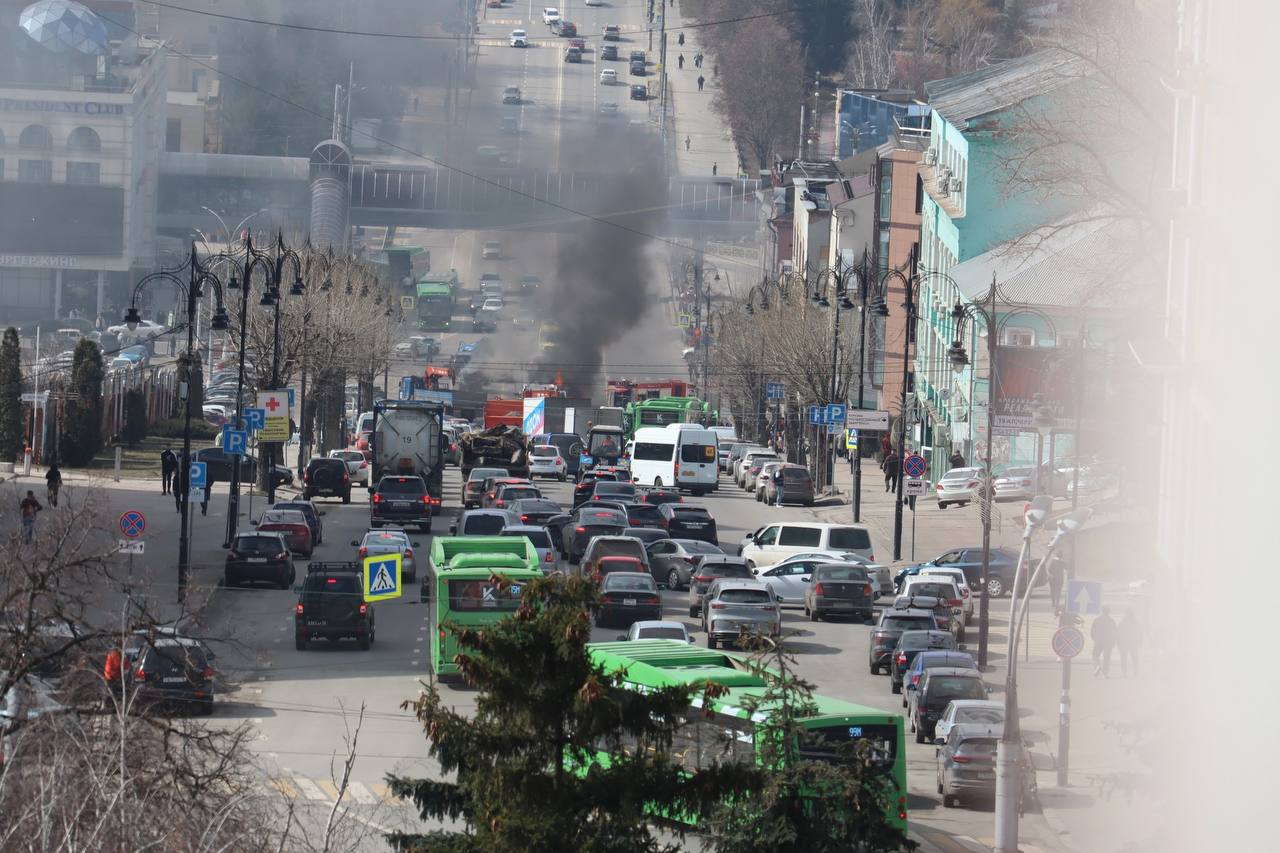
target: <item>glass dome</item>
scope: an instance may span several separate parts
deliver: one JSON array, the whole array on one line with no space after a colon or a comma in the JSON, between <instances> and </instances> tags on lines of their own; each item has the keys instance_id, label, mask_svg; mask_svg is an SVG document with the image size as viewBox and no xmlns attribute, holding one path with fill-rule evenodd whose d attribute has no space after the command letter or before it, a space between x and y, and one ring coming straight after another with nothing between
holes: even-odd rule
<instances>
[{"instance_id":1,"label":"glass dome","mask_svg":"<svg viewBox=\"0 0 1280 853\"><path fill-rule=\"evenodd\" d=\"M19 25L33 39L52 51L58 52L73 51L89 57L107 54L109 47L106 27L100 18L84 6L71 0L40 0L22 10Z\"/></svg>"}]
</instances>

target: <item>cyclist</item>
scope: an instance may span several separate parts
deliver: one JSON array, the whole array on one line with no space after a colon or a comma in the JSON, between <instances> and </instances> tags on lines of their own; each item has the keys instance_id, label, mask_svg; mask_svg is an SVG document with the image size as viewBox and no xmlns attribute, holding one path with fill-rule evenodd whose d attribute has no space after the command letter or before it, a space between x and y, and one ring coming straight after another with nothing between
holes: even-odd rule
<instances>
[{"instance_id":1,"label":"cyclist","mask_svg":"<svg viewBox=\"0 0 1280 853\"><path fill-rule=\"evenodd\" d=\"M62 482L61 473L55 461L50 466L46 474L47 487L48 491L48 501L52 507L57 507L58 503L58 495Z\"/></svg>"}]
</instances>

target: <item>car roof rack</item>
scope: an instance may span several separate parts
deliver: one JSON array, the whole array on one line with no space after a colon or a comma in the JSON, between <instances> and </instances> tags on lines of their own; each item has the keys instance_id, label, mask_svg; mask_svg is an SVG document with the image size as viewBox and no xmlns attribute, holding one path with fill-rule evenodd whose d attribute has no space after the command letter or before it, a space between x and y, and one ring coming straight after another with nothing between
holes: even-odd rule
<instances>
[{"instance_id":1,"label":"car roof rack","mask_svg":"<svg viewBox=\"0 0 1280 853\"><path fill-rule=\"evenodd\" d=\"M360 563L352 562L310 561L307 565L307 574L322 573L360 573L362 570Z\"/></svg>"}]
</instances>

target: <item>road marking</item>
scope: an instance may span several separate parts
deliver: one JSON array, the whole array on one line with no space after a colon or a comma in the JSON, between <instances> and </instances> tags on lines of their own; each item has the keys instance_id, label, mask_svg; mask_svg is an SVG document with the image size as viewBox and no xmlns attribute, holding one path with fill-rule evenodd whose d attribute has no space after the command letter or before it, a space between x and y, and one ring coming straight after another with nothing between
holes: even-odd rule
<instances>
[{"instance_id":1,"label":"road marking","mask_svg":"<svg viewBox=\"0 0 1280 853\"><path fill-rule=\"evenodd\" d=\"M324 779L316 780L316 785L327 795L325 800L332 801L337 801L338 797L338 787L332 780Z\"/></svg>"},{"instance_id":2,"label":"road marking","mask_svg":"<svg viewBox=\"0 0 1280 853\"><path fill-rule=\"evenodd\" d=\"M370 791L362 784L358 782L349 783L347 792L352 799L361 804L372 805L377 803L377 799L374 794Z\"/></svg>"},{"instance_id":3,"label":"road marking","mask_svg":"<svg viewBox=\"0 0 1280 853\"><path fill-rule=\"evenodd\" d=\"M321 800L326 799L325 793L311 780L305 777L293 777L294 782L301 795L310 800Z\"/></svg>"},{"instance_id":4,"label":"road marking","mask_svg":"<svg viewBox=\"0 0 1280 853\"><path fill-rule=\"evenodd\" d=\"M281 777L269 779L270 783L282 796L288 799L296 799L298 796L298 790L288 778Z\"/></svg>"},{"instance_id":5,"label":"road marking","mask_svg":"<svg viewBox=\"0 0 1280 853\"><path fill-rule=\"evenodd\" d=\"M411 661L411 665L416 666L420 663L417 659Z\"/></svg>"},{"instance_id":6,"label":"road marking","mask_svg":"<svg viewBox=\"0 0 1280 853\"><path fill-rule=\"evenodd\" d=\"M388 785L383 783L370 783L369 787L374 795L383 803L394 803L401 802L394 796L393 796Z\"/></svg>"}]
</instances>

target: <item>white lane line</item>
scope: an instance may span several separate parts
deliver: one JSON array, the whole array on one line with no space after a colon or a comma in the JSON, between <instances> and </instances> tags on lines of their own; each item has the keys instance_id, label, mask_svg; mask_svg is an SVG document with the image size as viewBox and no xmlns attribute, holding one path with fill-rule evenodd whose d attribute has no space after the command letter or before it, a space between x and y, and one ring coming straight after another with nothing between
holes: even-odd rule
<instances>
[{"instance_id":1,"label":"white lane line","mask_svg":"<svg viewBox=\"0 0 1280 853\"><path fill-rule=\"evenodd\" d=\"M374 794L365 787L362 783L356 782L352 782L348 784L346 793L358 803L368 805L373 805L377 803L377 799Z\"/></svg>"},{"instance_id":2,"label":"white lane line","mask_svg":"<svg viewBox=\"0 0 1280 853\"><path fill-rule=\"evenodd\" d=\"M330 798L311 779L299 776L296 776L291 779L295 786L304 797L309 800L327 800Z\"/></svg>"}]
</instances>

